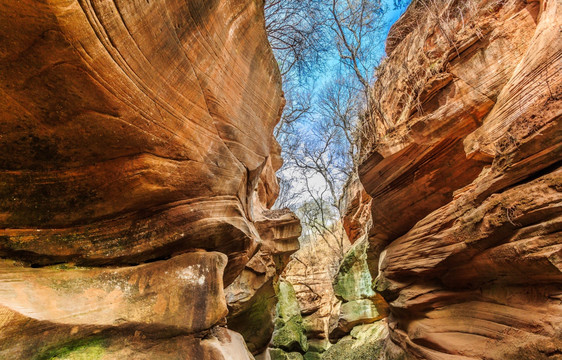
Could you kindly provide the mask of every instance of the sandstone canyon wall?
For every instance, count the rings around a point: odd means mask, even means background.
[[[79,0],[23,1],[1,0],[0,5],[0,297],[0,359],[45,359],[77,356],[92,359],[251,359],[242,336],[224,327],[228,311],[224,288],[240,280],[247,270],[260,279],[246,281],[245,296],[229,296],[233,304],[252,297],[271,278],[290,252],[297,249],[300,226],[293,214],[268,212],[279,191],[274,172],[281,166],[279,147],[272,135],[284,103],[279,72],[265,34],[262,0],[165,0]]]
[[[562,359],[562,162],[562,0],[525,1],[519,0],[430,1],[414,0],[406,12],[392,28],[387,43],[387,58],[379,69],[373,91],[372,122],[364,124],[370,135],[364,138],[359,176],[366,194],[358,188],[347,215],[348,229],[360,230],[360,220],[371,217],[369,259],[377,291],[383,295],[390,307],[385,355],[387,359]]]

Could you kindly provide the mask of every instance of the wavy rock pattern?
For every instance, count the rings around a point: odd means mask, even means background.
[[[80,339],[94,337],[93,351],[102,346],[105,358],[176,358],[177,353],[191,354],[195,360],[249,357],[239,334],[211,327],[223,324],[226,310],[223,288],[235,280],[258,249],[261,238],[254,222],[275,200],[279,188],[274,173],[280,166],[280,150],[272,135],[284,103],[279,72],[265,34],[262,1],[98,0],[16,1],[0,0],[0,215],[0,305],[7,309],[0,319],[0,334],[26,333],[25,341],[1,339],[0,358],[29,358],[31,349],[41,349],[54,354],[50,346],[66,346],[65,341],[77,341],[64,351],[91,351]],[[25,332],[49,331],[43,340]],[[110,334],[98,340],[97,334]],[[198,338],[188,334],[202,332]]]
[[[269,155],[272,142],[271,130],[277,120],[282,103],[279,75],[266,40],[258,5],[253,2],[189,1],[146,2],[140,1],[70,1],[39,5],[32,2],[4,2],[2,15],[4,47],[0,68],[3,98],[2,145],[2,178],[1,201],[2,254],[14,258],[38,255],[36,261],[42,263],[72,261],[79,264],[136,263],[192,248],[220,250],[230,256],[229,273],[236,274],[252,254],[257,236],[251,221],[251,195]]]
[[[291,212],[286,210],[261,211],[261,216],[256,219],[256,226],[261,236],[262,242],[260,249],[249,261],[240,275],[225,290],[229,310],[228,321],[229,328],[241,333],[246,340],[249,349],[254,355],[264,351],[273,337],[275,308],[277,300],[276,296],[275,285],[279,280],[280,273],[285,267],[289,261],[289,256],[300,248],[298,239],[301,233],[301,227],[299,219]]]
[[[558,0],[530,1],[483,1],[453,4],[466,9],[449,17],[444,3],[435,14],[415,1],[391,32],[387,50],[392,53],[381,68],[374,91],[386,116],[396,125],[388,130],[378,118],[378,143],[362,150],[366,157],[359,170],[361,181],[371,198],[370,258],[377,289],[390,304],[389,337],[386,347],[386,358],[439,359],[559,359],[562,346],[562,306],[560,301],[562,284],[562,179],[561,175],[562,143],[561,121],[562,109],[562,2]],[[349,210],[350,223],[361,213],[357,205]],[[363,203],[359,190],[351,204]]]

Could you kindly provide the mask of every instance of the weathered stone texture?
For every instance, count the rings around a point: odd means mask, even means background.
[[[391,53],[381,68],[373,91],[380,111],[374,111],[377,137],[363,148],[364,160],[359,170],[360,180],[371,197],[372,227],[368,235],[373,253],[369,258],[376,280],[376,288],[390,304],[389,337],[385,352],[389,359],[405,356],[418,359],[559,359],[562,346],[562,307],[560,302],[562,245],[562,179],[560,170],[562,155],[562,44],[560,33],[562,26],[562,2],[558,0],[532,1],[482,1],[436,2],[436,7],[424,7],[421,1],[414,1],[400,21],[392,29],[387,49]]]
[[[227,309],[223,288],[233,282],[260,248],[261,236],[273,247],[278,240],[285,254],[294,249],[300,226],[291,213],[270,223],[262,213],[272,206],[279,191],[275,171],[281,166],[280,149],[272,135],[284,103],[279,71],[266,37],[262,0],[192,0],[188,1],[104,0],[17,1],[0,0],[0,257],[0,305],[7,309],[0,317],[0,357],[12,359],[60,355],[57,351],[84,351],[104,359],[145,358],[242,359],[250,357],[240,335],[216,326],[225,324]],[[23,340],[11,339],[4,334],[19,334]]]
[[[258,236],[251,221],[253,193],[273,146],[272,131],[283,103],[278,70],[267,42],[259,3],[254,1],[182,1],[148,2],[140,1],[66,1],[43,3],[6,1],[2,2],[0,72],[2,119],[0,123],[1,171],[0,205],[1,255],[42,264],[70,261],[86,265],[137,263],[193,248],[220,251],[229,256],[227,283],[231,282],[254,252]]]
[[[252,257],[238,277],[225,290],[229,310],[228,323],[229,327],[243,335],[251,352],[255,354],[263,352],[271,340],[274,329],[274,319],[276,302],[275,285],[279,278],[280,273],[288,263],[290,255],[299,248],[298,239],[301,233],[300,221],[294,214],[287,210],[262,210],[256,220],[256,226],[261,237],[262,241],[259,251]]]

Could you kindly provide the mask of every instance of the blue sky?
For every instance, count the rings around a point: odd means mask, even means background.
[[[380,60],[385,56],[385,44],[388,33],[391,27],[405,11],[411,1],[404,1],[404,4],[395,8],[393,0],[382,0],[382,3],[385,9],[384,18],[384,25],[382,33],[380,35],[380,41],[377,48],[373,49],[374,56]],[[333,58],[327,60],[326,70],[317,79],[316,85],[321,86],[325,81],[333,76],[333,72],[337,71],[339,64],[337,54],[334,54]]]
[[[309,73],[305,73],[306,78],[302,79],[311,93],[313,97],[317,97],[328,83],[338,77],[338,74],[349,74],[349,69],[340,72],[340,65],[339,56],[335,50],[323,59],[324,66],[321,66],[319,71],[314,71]],[[385,7],[384,18],[384,23],[381,33],[377,35],[377,39],[369,53],[373,55],[373,63],[378,64],[385,54],[385,42],[389,29],[406,9],[410,1],[398,1],[404,3],[401,7],[394,7],[394,0],[383,0],[383,6]],[[325,180],[318,173],[310,172],[305,176],[299,175],[292,167],[282,169],[281,173],[282,177],[290,179],[293,187],[292,191],[300,194],[300,201],[307,201],[308,197],[304,192],[304,187],[305,181],[315,191],[322,193],[327,186]],[[306,116],[294,124],[299,141],[303,147],[306,141],[314,138],[317,133],[315,126],[321,122],[317,121],[323,116],[316,112],[318,103],[313,99],[313,110]],[[369,77],[373,77],[375,68],[372,68]],[[339,181],[338,181],[338,187],[344,184]],[[335,171],[333,173],[343,174]]]

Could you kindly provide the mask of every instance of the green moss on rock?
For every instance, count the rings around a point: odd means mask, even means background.
[[[300,351],[304,352],[308,350],[308,344],[304,329],[302,325],[302,320],[295,316],[274,331],[273,338],[273,346],[288,351]]]
[[[385,333],[385,325],[381,322],[377,322],[373,324],[356,326],[351,332],[351,336],[347,336],[332,346],[325,352],[321,355],[323,360],[342,360],[340,359],[352,360],[378,359],[382,352]]]
[[[378,359],[381,353],[383,342],[383,340],[379,340],[358,345],[354,340],[346,339],[340,341],[323,354],[322,359],[325,360],[355,360]]]
[[[283,321],[287,321],[295,316],[301,316],[300,309],[297,299],[295,291],[293,287],[290,283],[283,281],[279,281],[277,288],[277,295],[278,301],[276,306],[276,310],[277,318]]]
[[[343,300],[348,301],[356,300],[364,298],[369,298],[375,295],[372,287],[373,281],[367,263],[367,256],[366,252],[368,247],[368,240],[366,236],[355,244],[345,255],[334,281],[334,292],[337,297]]]
[[[303,360],[303,355],[297,352],[286,352],[280,349],[269,349],[271,360]]]
[[[308,339],[308,346],[309,344],[308,351],[310,352],[314,352],[321,353],[327,350],[331,345],[330,341],[327,339],[320,339],[314,338],[312,339]]]
[[[308,345],[300,309],[293,286],[289,283],[284,281],[280,281],[277,287],[277,292],[278,302],[276,306],[276,317],[272,343],[274,347],[282,349],[289,352],[299,351],[305,353],[308,349]]]
[[[307,352],[304,356],[304,360],[322,360],[322,354],[321,354],[317,352]]]
[[[370,299],[361,299],[348,302],[341,305],[340,312],[339,325],[345,328],[345,332],[349,331],[355,326],[362,323],[371,323],[381,318],[375,305]]]
[[[273,285],[270,283],[261,287],[255,294],[244,310],[235,314],[229,313],[227,322],[229,328],[241,334],[244,338],[247,344],[249,351],[253,353],[260,352],[266,348],[270,341],[274,330],[273,323],[274,317],[273,310],[275,307],[275,295]]]
[[[94,338],[90,338],[88,339],[82,339],[64,344],[47,350],[39,354],[35,358],[35,360],[97,360],[102,358],[106,351],[106,345],[104,339]]]

